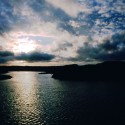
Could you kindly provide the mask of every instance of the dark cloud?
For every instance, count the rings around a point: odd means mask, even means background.
[[[14,53],[13,53],[9,51],[0,51],[0,63],[8,63],[6,62],[10,61],[14,59]]]
[[[35,62],[46,61],[52,61],[50,60],[54,59],[55,56],[50,54],[38,52],[33,52],[29,53],[21,53],[20,55],[16,56],[17,61],[18,60],[22,60],[31,62]]]
[[[84,46],[79,48],[77,52],[78,54],[78,58],[74,59],[76,58],[72,58],[72,60],[81,60],[85,61],[92,60],[98,60],[102,61],[113,60],[125,60],[125,33],[121,34],[116,34],[111,37],[111,39],[104,40],[103,43],[96,45],[98,46],[93,46],[92,44],[88,42],[84,44]]]
[[[0,57],[3,57],[14,56],[14,53],[13,53],[9,51],[0,51]]]
[[[24,53],[22,53],[18,55],[14,55],[14,53],[9,51],[0,51],[0,63],[6,63],[10,61],[19,60],[21,60],[31,62],[50,61],[55,58],[55,56],[50,54],[38,52]]]

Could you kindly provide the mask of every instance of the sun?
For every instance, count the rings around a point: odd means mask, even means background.
[[[18,40],[16,44],[13,49],[14,52],[17,53],[27,53],[32,51],[35,50],[36,46],[32,41],[29,41],[25,39],[26,40]]]
[[[34,50],[34,46],[31,44],[19,44],[17,47],[17,51],[19,52],[23,52],[27,53]]]

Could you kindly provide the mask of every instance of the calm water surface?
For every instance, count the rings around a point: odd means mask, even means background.
[[[51,75],[45,74],[41,75],[36,72],[11,72],[10,75],[14,77],[10,80],[0,81],[0,125],[111,125],[115,124],[120,125],[125,125],[125,85],[119,83],[115,84],[99,82],[98,83],[76,82],[70,82],[55,80],[51,78]]]

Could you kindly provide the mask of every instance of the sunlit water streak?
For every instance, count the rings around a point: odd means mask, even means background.
[[[10,112],[10,117],[8,123],[14,122],[16,124],[25,124],[29,125],[33,124],[34,125],[41,122],[40,118],[39,111],[40,113],[39,104],[39,100],[38,102],[39,95],[37,93],[37,80],[35,76],[36,74],[32,72],[24,72],[22,73],[18,72],[14,72],[10,74],[13,76],[13,79],[10,80],[3,83],[3,84],[7,84],[8,93],[7,93],[9,97],[7,97],[8,104],[11,106],[9,108]],[[42,121],[43,124],[45,122],[43,121]],[[7,103],[6,101],[5,103]]]
[[[23,72],[23,74],[19,73],[13,73],[13,75],[14,79],[12,80],[14,84],[15,92],[17,96],[16,101],[15,99],[16,103],[15,101],[16,104],[14,108],[15,108],[14,113],[12,116],[13,116],[13,118],[18,120],[20,124],[35,124],[40,122],[40,118],[39,113],[40,111],[38,102],[37,87],[37,80],[34,73],[30,72],[31,73],[27,72]]]
[[[94,124],[99,125],[110,125],[114,123],[121,125],[125,123],[124,119],[125,117],[125,85],[121,84],[109,84],[100,82],[96,83],[76,82],[72,82],[60,81],[52,79],[50,74],[43,74],[41,75],[36,72],[11,72],[10,75],[14,77],[10,80],[0,81],[0,125],[90,125]]]
[[[4,115],[8,115],[1,120],[3,125],[10,124],[14,124],[25,125],[23,124],[30,125],[44,125],[49,124],[49,120],[51,123],[52,124],[54,124],[55,120],[58,119],[58,113],[56,116],[56,105],[61,105],[59,101],[60,101],[60,96],[58,97],[56,90],[59,86],[60,90],[58,91],[61,91],[61,85],[55,80],[51,79],[51,75],[40,75],[36,72],[14,72],[10,73],[13,78],[9,80],[4,81],[0,81],[1,82],[1,86],[6,90],[3,92],[1,87],[0,92],[3,93],[4,99],[0,99],[5,103],[5,109],[4,107],[5,112],[3,112]],[[52,120],[53,118],[53,122]]]

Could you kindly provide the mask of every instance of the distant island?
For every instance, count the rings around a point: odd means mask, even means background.
[[[52,74],[52,78],[62,80],[82,81],[117,81],[115,80],[125,81],[125,62],[123,61],[107,61],[109,62],[105,62],[91,65],[86,65],[78,66],[77,64],[61,66],[26,66],[0,66],[0,80],[2,80],[12,78],[11,76],[5,74],[12,71],[33,71],[42,72],[39,74]]]

